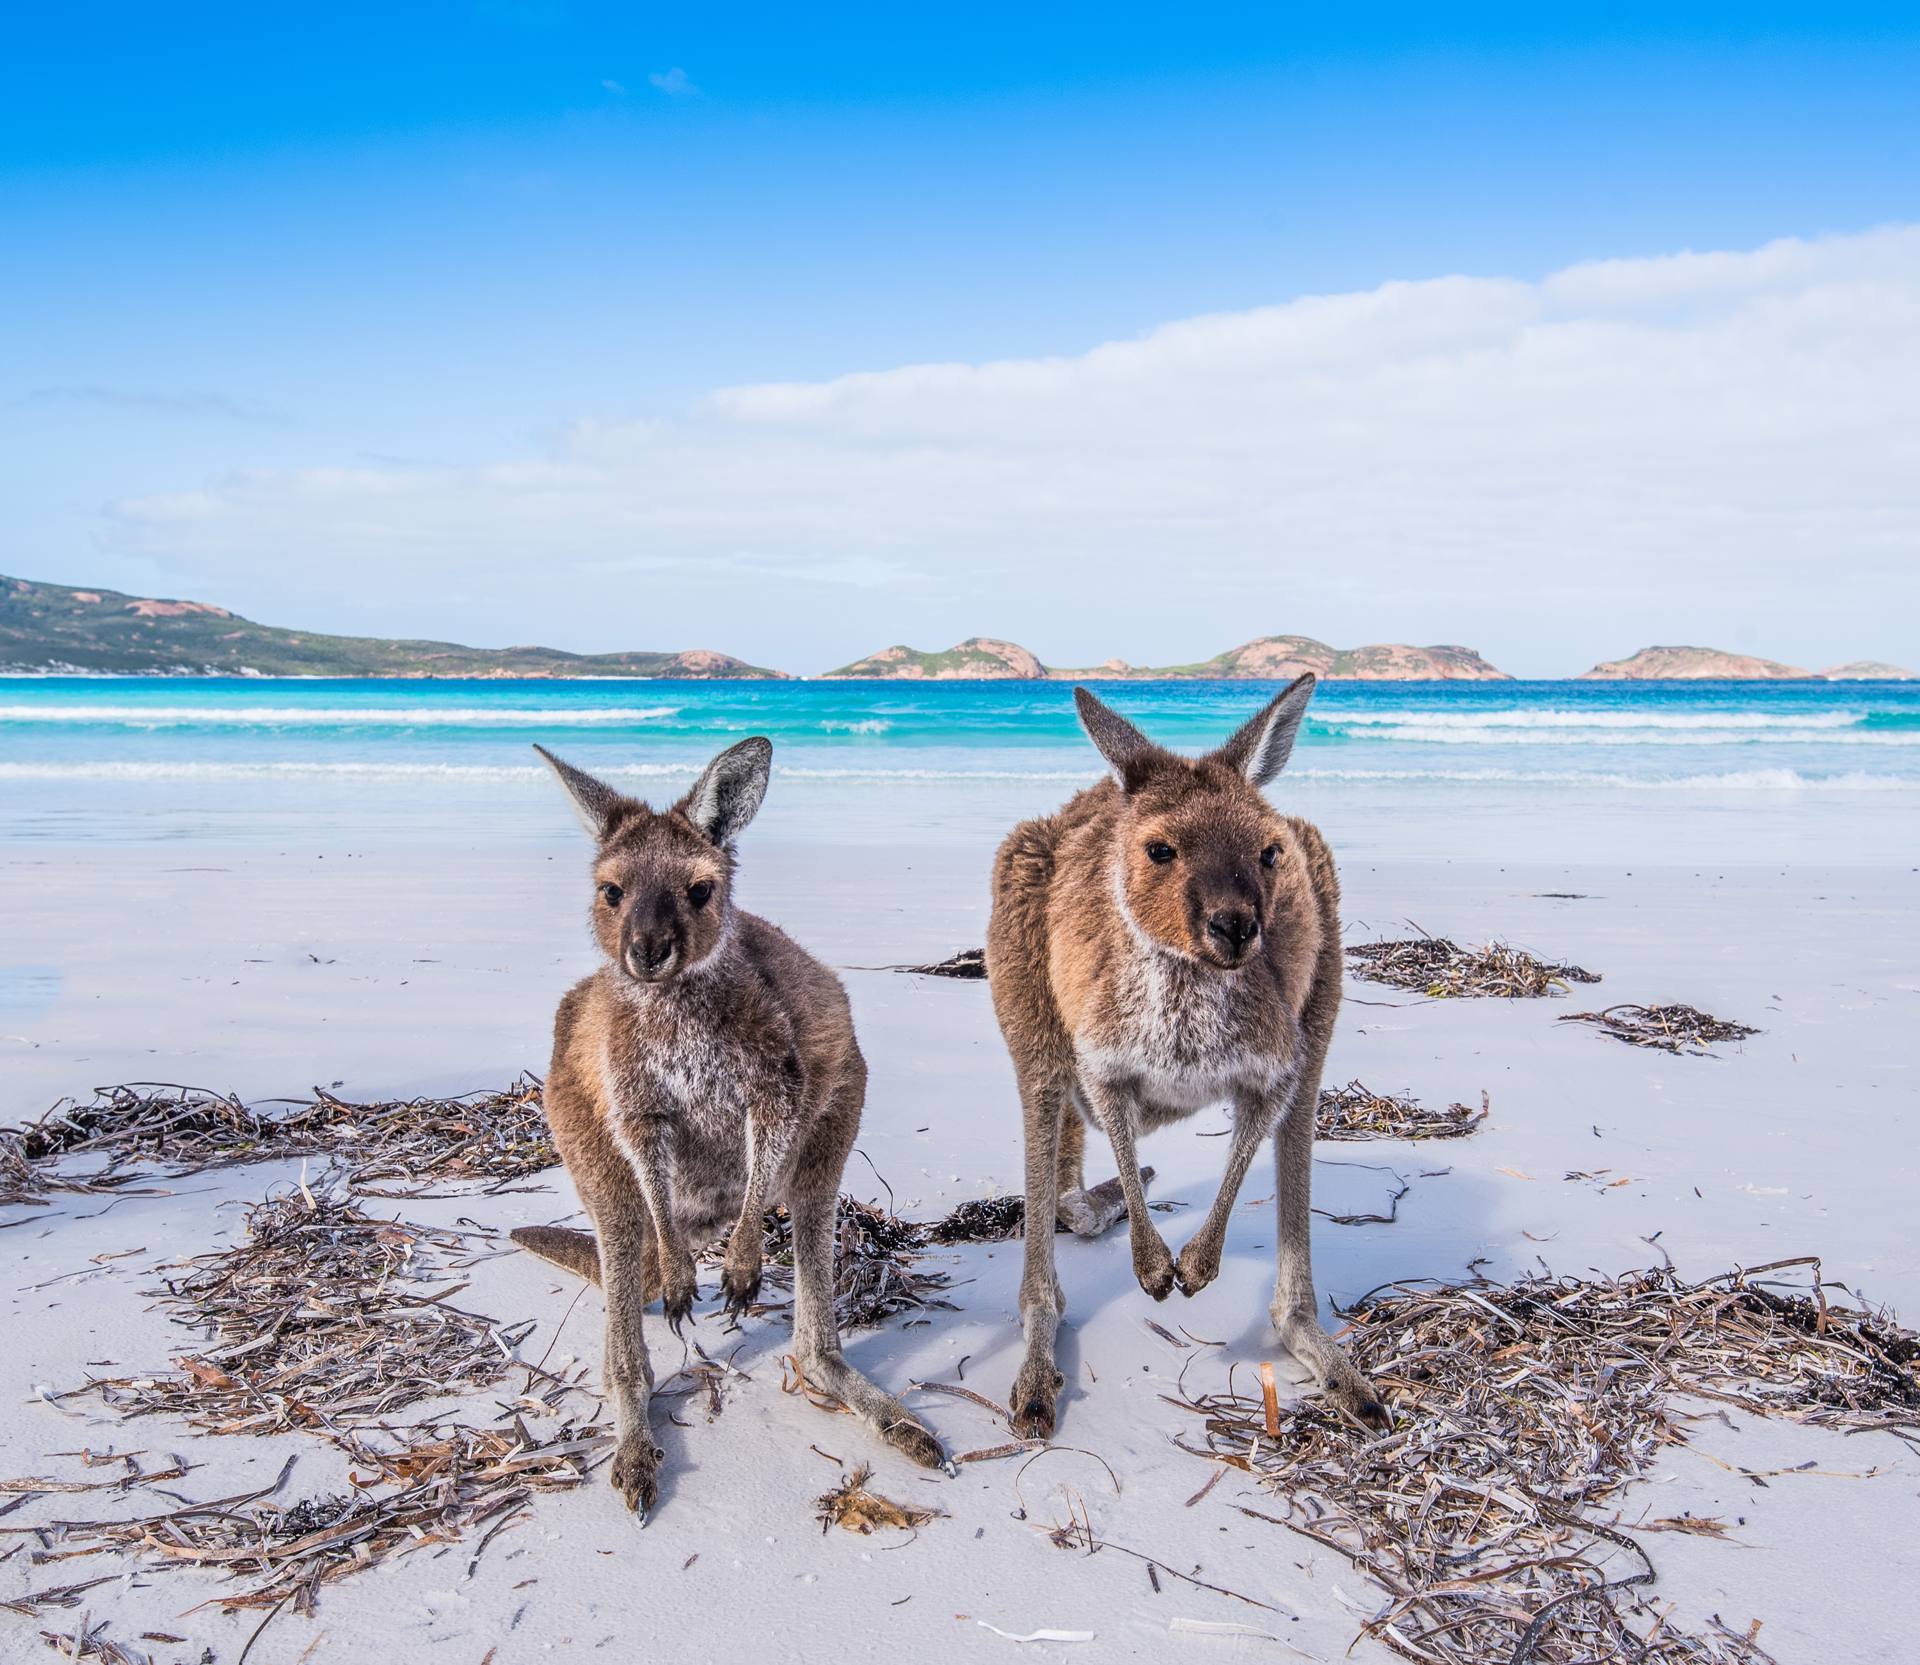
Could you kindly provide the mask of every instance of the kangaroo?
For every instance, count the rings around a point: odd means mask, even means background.
[[[795,1356],[809,1384],[848,1405],[890,1444],[923,1465],[945,1461],[930,1430],[843,1358],[834,1311],[835,1210],[843,1167],[857,1134],[868,1076],[838,977],[772,924],[733,905],[734,840],[756,815],[768,785],[773,746],[754,736],[716,756],[684,799],[659,812],[539,748],[596,843],[590,925],[606,962],[561,999],[543,1105],[556,1145],[595,1228],[593,1234],[548,1226],[514,1231],[520,1245],[602,1285],[606,1312],[605,1374],[618,1428],[611,1482],[643,1521],[655,1502],[661,1460],[647,1421],[654,1381],[643,1334],[642,1309],[656,1297],[676,1337],[698,1297],[693,1251],[730,1224],[719,1287],[729,1314],[754,1302],[762,1279],[763,1210],[783,1202],[793,1219]]]
[[[1260,792],[1283,769],[1316,684],[1310,673],[1297,679],[1217,750],[1193,761],[1160,747],[1083,687],[1074,691],[1081,724],[1114,773],[1051,816],[1020,824],[996,856],[986,955],[994,1009],[1014,1064],[1023,1108],[1027,1222],[1019,1304],[1027,1346],[1010,1401],[1018,1437],[1050,1438],[1063,1379],[1055,1364],[1055,1336],[1066,1307],[1056,1271],[1053,1232],[1030,1227],[1055,1217],[1081,1235],[1095,1235],[1118,1217],[1080,1186],[1086,1120],[1105,1131],[1117,1159],[1136,1278],[1151,1297],[1196,1293],[1218,1276],[1229,1217],[1254,1154],[1271,1133],[1275,1138],[1278,1278],[1270,1313],[1280,1339],[1343,1410],[1378,1428],[1390,1420],[1372,1387],[1320,1326],[1310,1266],[1310,1183],[1315,1104],[1341,991],[1337,872],[1322,836],[1308,821],[1275,812]],[[1176,1260],[1149,1219],[1136,1138],[1222,1100],[1232,1104],[1233,1126],[1222,1183],[1206,1219]]]

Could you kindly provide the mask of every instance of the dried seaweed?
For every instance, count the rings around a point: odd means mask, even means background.
[[[192,1259],[188,1273],[165,1280],[163,1298],[177,1323],[209,1331],[206,1340],[177,1359],[174,1372],[95,1379],[69,1393],[97,1393],[122,1415],[173,1414],[215,1434],[265,1434],[382,1418],[423,1400],[491,1383],[502,1373],[518,1335],[503,1332],[492,1320],[449,1304],[459,1285],[432,1294],[406,1287],[428,1278],[432,1252],[461,1249],[460,1235],[367,1216],[346,1202],[298,1193],[259,1203],[248,1212],[246,1241]]]
[[[50,1188],[111,1189],[127,1182],[124,1170],[153,1164],[176,1176],[221,1166],[299,1156],[323,1156],[340,1162],[352,1187],[364,1190],[381,1181],[481,1182],[496,1188],[558,1164],[542,1110],[540,1081],[527,1075],[502,1091],[359,1103],[317,1088],[312,1100],[277,1100],[250,1107],[231,1095],[168,1084],[140,1083],[97,1089],[91,1100],[62,1099],[34,1123],[0,1132],[0,1202],[24,1200],[24,1192]],[[68,1156],[103,1157],[103,1167],[78,1181],[51,1172],[51,1163]]]
[[[1569,983],[1599,983],[1600,975],[1573,964],[1544,961],[1527,952],[1497,941],[1476,950],[1466,950],[1446,938],[1425,936],[1412,939],[1384,941],[1348,946],[1344,953],[1359,966],[1357,974],[1367,980],[1418,992],[1432,998],[1537,998],[1562,994]]]
[[[543,1441],[517,1421],[512,1428],[481,1430],[454,1423],[411,1432],[411,1440],[392,1452],[370,1452],[396,1489],[376,1493],[363,1488],[339,1497],[303,1499],[288,1507],[255,1501],[198,1506],[123,1521],[53,1522],[40,1533],[59,1547],[36,1555],[36,1561],[92,1552],[92,1546],[148,1555],[160,1562],[208,1567],[252,1582],[220,1600],[226,1610],[272,1607],[290,1599],[295,1612],[311,1613],[319,1586],[406,1552],[453,1542],[475,1527],[489,1525],[473,1557],[538,1491],[574,1487],[587,1477],[587,1455],[609,1442],[601,1429],[565,1426]]]
[[[838,1200],[836,1219],[835,1312],[841,1329],[874,1328],[903,1312],[954,1308],[943,1292],[951,1284],[947,1273],[923,1269],[916,1264],[923,1244],[922,1228],[844,1194]],[[793,1263],[792,1221],[784,1208],[769,1210],[764,1219],[763,1253],[767,1262],[766,1281],[790,1292]],[[754,1308],[757,1313],[775,1309],[763,1302]]]
[[[866,1484],[872,1473],[870,1466],[863,1465],[843,1477],[840,1486],[818,1498],[815,1505],[824,1533],[835,1524],[850,1532],[869,1536],[877,1529],[899,1529],[911,1531],[939,1517],[939,1512],[897,1502],[868,1490]]]
[[[947,1215],[925,1227],[927,1242],[944,1245],[1003,1242],[1020,1238],[1024,1234],[1025,1200],[1021,1195],[1004,1195],[964,1202]]]
[[[942,961],[926,964],[890,968],[911,974],[943,977],[966,980],[984,980],[988,977],[984,949],[975,948],[961,951]]]
[[[40,1540],[36,1564],[113,1549],[223,1570],[250,1583],[221,1602],[228,1608],[292,1605],[310,1611],[318,1586],[406,1550],[451,1542],[476,1525],[488,1525],[474,1558],[538,1490],[577,1484],[587,1473],[586,1455],[609,1441],[603,1428],[569,1419],[558,1408],[576,1386],[513,1357],[523,1333],[451,1304],[462,1285],[431,1289],[444,1278],[443,1258],[470,1250],[465,1233],[371,1218],[349,1203],[303,1190],[252,1207],[244,1241],[195,1258],[158,1293],[176,1323],[209,1332],[168,1371],[93,1380],[58,1397],[95,1393],[122,1415],[170,1414],[211,1433],[266,1435],[302,1430],[335,1444],[352,1462],[351,1493],[281,1505],[267,1501],[287,1479],[239,1497],[123,1521],[64,1520],[22,1529]],[[448,1418],[397,1425],[391,1419],[410,1407],[491,1386],[514,1369],[528,1374],[507,1426],[479,1429]],[[560,1420],[545,1437],[529,1430],[519,1411]],[[147,1483],[168,1475],[134,1470],[123,1483]]]
[[[1322,1087],[1317,1105],[1316,1139],[1344,1142],[1392,1139],[1405,1140],[1451,1139],[1472,1135],[1491,1110],[1487,1094],[1483,1092],[1479,1111],[1457,1102],[1442,1110],[1426,1110],[1413,1097],[1377,1094],[1356,1079],[1340,1087]]]
[[[1714,1042],[1742,1040],[1760,1034],[1759,1030],[1740,1023],[1719,1019],[1686,1004],[1647,1007],[1634,1004],[1619,1004],[1597,1012],[1565,1014],[1558,1021],[1590,1023],[1627,1044],[1678,1053],[1707,1050]]]
[[[40,1632],[42,1641],[58,1655],[71,1660],[94,1660],[106,1665],[150,1665],[149,1656],[114,1641],[105,1635],[109,1621],[94,1623],[89,1615],[83,1615],[82,1621],[71,1634],[44,1630]]]
[[[1620,1523],[1616,1495],[1668,1445],[1687,1441],[1689,1417],[1672,1401],[1694,1395],[1817,1426],[1908,1436],[1920,1407],[1916,1338],[1882,1315],[1828,1305],[1817,1262],[1805,1259],[1686,1284],[1669,1268],[1633,1272],[1615,1279],[1529,1278],[1511,1285],[1386,1286],[1350,1312],[1349,1352],[1396,1410],[1396,1430],[1376,1438],[1312,1400],[1286,1411],[1273,1434],[1259,1394],[1227,1390],[1180,1401],[1205,1423],[1207,1456],[1251,1474],[1288,1503],[1283,1525],[1344,1555],[1386,1591],[1386,1601],[1364,1630],[1405,1657],[1434,1665],[1561,1665],[1622,1658],[1662,1665],[1750,1665],[1767,1660],[1752,1630],[1681,1631],[1645,1596],[1655,1571],[1634,1530],[1717,1530],[1718,1522],[1660,1521],[1637,1529]],[[1753,1280],[1792,1265],[1812,1268],[1810,1294],[1781,1294]]]
[[[943,1218],[915,1227],[924,1242],[942,1245],[1008,1241],[1024,1236],[1025,1204],[1023,1195],[1012,1194],[964,1202]],[[1086,1189],[1079,1199],[1096,1222],[1118,1223],[1126,1217],[1123,1192],[1118,1175]],[[1170,1212],[1182,1205],[1165,1200],[1147,1204],[1153,1212]],[[1156,1176],[1152,1166],[1139,1170],[1143,1186]],[[1073,1230],[1066,1220],[1055,1217],[1056,1233]]]

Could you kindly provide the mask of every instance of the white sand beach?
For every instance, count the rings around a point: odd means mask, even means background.
[[[1271,1360],[1271,1172],[1255,1166],[1215,1286],[1158,1307],[1133,1284],[1123,1237],[1060,1244],[1068,1300],[1060,1448],[1021,1472],[1021,1459],[968,1464],[953,1479],[914,1470],[856,1427],[780,1391],[785,1324],[758,1318],[723,1336],[709,1271],[693,1336],[734,1361],[718,1418],[696,1397],[654,1417],[669,1463],[659,1507],[642,1530],[603,1480],[541,1498],[468,1572],[472,1541],[423,1549],[323,1587],[315,1615],[278,1614],[246,1655],[258,1665],[393,1657],[507,1664],[555,1657],[1341,1659],[1383,1594],[1327,1549],[1239,1510],[1285,1508],[1233,1470],[1195,1503],[1216,1466],[1174,1447],[1195,1421],[1165,1397]],[[1492,1107],[1476,1136],[1446,1143],[1320,1145],[1315,1200],[1335,1213],[1377,1209],[1398,1173],[1412,1184],[1393,1225],[1315,1225],[1320,1294],[1346,1302],[1387,1279],[1624,1270],[1670,1256],[1693,1277],[1809,1253],[1867,1300],[1920,1311],[1910,1188],[1919,1134],[1913,1039],[1920,996],[1920,873],[1909,864],[1673,866],[1651,847],[1607,864],[1350,857],[1343,868],[1348,941],[1407,934],[1407,921],[1467,943],[1500,937],[1604,973],[1564,1000],[1436,1002],[1350,979],[1328,1079]],[[550,838],[387,845],[330,831],[269,841],[12,841],[0,862],[0,908],[16,973],[0,1015],[4,1120],[21,1121],[97,1084],[166,1080],[267,1097],[333,1084],[349,1098],[466,1091],[544,1068],[553,1000],[588,965],[582,850],[557,813]],[[989,837],[916,838],[847,850],[781,834],[777,799],[746,841],[743,898],[843,968],[874,1077],[848,1191],[920,1218],[1017,1187],[1021,1156],[1011,1080],[983,986],[857,968],[936,958],[982,939]],[[158,1268],[232,1239],[247,1204],[300,1181],[302,1163],[228,1167],[167,1183],[167,1195],[74,1196],[7,1212],[4,1476],[83,1476],[77,1451],[178,1453],[193,1469],[171,1489],[199,1500],[259,1487],[296,1455],[282,1501],[341,1489],[346,1461],[317,1438],[219,1438],[38,1394],[168,1363],[184,1333],[147,1300]],[[1705,1421],[1622,1498],[1622,1517],[1720,1516],[1728,1541],[1673,1534],[1649,1540],[1677,1622],[1718,1614],[1784,1662],[1903,1657],[1919,1563],[1920,1461],[1884,1434],[1852,1438],[1736,1414]],[[36,1537],[0,1539],[0,1597],[101,1577],[73,1609],[3,1619],[8,1659],[37,1656],[36,1633],[89,1623],[157,1660],[238,1659],[263,1613],[222,1614],[218,1574],[104,1555],[33,1565]],[[1017,1362],[1017,1243],[948,1250],[957,1310],[850,1336],[850,1357],[884,1385],[956,1380],[1000,1400]],[[538,1320],[520,1356],[600,1369],[599,1297],[522,1252],[474,1265],[461,1304],[506,1322]],[[1764,1032],[1713,1057],[1669,1057],[1554,1021],[1562,1012],[1623,1001],[1685,1001]],[[488,1231],[574,1217],[574,1194],[560,1169],[511,1194],[364,1203],[372,1213]],[[876,1489],[942,1514],[914,1537],[821,1532],[811,1504],[842,1468],[874,1464]],[[1155,1198],[1203,1208],[1220,1160],[1211,1112],[1146,1142]],[[955,1453],[1009,1437],[980,1406],[929,1392],[909,1398]],[[165,1506],[137,1488],[123,1497],[34,1495],[5,1527]],[[1263,1606],[1150,1571],[1135,1555],[1049,1541],[1072,1513],[1103,1540]],[[1092,1643],[1014,1642],[985,1628],[1091,1632]],[[648,1338],[663,1380],[684,1349],[655,1321]],[[1169,1628],[1175,1620],[1254,1627],[1277,1639]],[[472,1422],[500,1414],[492,1394],[457,1407]],[[1380,829],[1364,844],[1411,846],[1412,828]],[[1160,1220],[1176,1249],[1192,1228],[1178,1213]],[[1150,1319],[1208,1344],[1170,1346]],[[1732,1470],[1812,1469],[1756,1482]],[[1353,1659],[1392,1657],[1363,1639]]]
[[[10,7],[0,68],[0,770],[0,1665],[1239,1665],[1920,1665],[1920,6],[1022,7],[214,4]],[[1125,1148],[1132,1219],[1026,1189],[1022,1105],[992,997],[1002,997],[1036,1113],[1069,1079]],[[1023,845],[985,979],[995,852],[1112,769],[1129,798],[1103,851]],[[1316,1104],[1301,1086],[1328,1037],[1331,903],[1320,848],[1250,797],[1319,828],[1339,870],[1344,992]],[[825,1323],[824,1218],[863,1055],[867,1098],[833,1217],[839,1357]],[[1046,1426],[1046,1245],[1063,1294],[1056,1427]],[[845,981],[860,1055],[830,983],[728,907],[766,917]],[[1083,1182],[1118,1200],[1112,1145],[1089,1126]],[[1308,1160],[1316,1333],[1298,1274]]]

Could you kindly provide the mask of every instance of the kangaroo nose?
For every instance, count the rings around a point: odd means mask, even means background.
[[[1227,946],[1237,956],[1259,933],[1259,922],[1249,910],[1222,910],[1212,914],[1208,921],[1208,933]]]
[[[671,932],[645,935],[636,945],[639,959],[645,969],[651,971],[660,969],[672,958],[674,951],[674,940]]]

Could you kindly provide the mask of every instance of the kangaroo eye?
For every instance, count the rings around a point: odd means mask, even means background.
[[[1172,862],[1176,857],[1176,850],[1165,842],[1157,840],[1147,843],[1146,852],[1150,860],[1157,864],[1163,865]]]
[[[1277,843],[1266,847],[1262,852],[1260,858],[1261,863],[1264,868],[1271,869],[1276,867],[1280,852]]]
[[[617,908],[623,899],[624,893],[619,885],[611,883],[602,883],[599,888],[601,898],[609,908]]]
[[[687,892],[688,900],[695,909],[703,907],[711,897],[714,887],[712,881],[702,880],[690,886]]]

